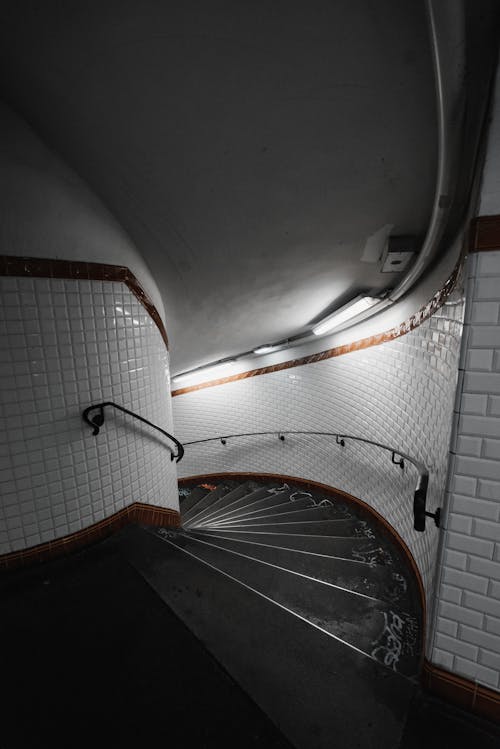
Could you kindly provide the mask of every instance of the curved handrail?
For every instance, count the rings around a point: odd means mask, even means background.
[[[418,478],[414,493],[413,509],[414,519],[414,529],[421,532],[425,530],[425,520],[427,516],[433,518],[436,526],[440,526],[440,507],[433,513],[427,512],[426,507],[427,492],[429,480],[429,472],[427,468],[422,462],[399,450],[376,441],[348,434],[299,430],[253,432],[222,435],[191,441],[184,443],[184,447],[214,441],[218,441],[225,445],[228,439],[240,437],[276,435],[283,442],[286,435],[330,436],[335,438],[337,444],[344,448],[346,440],[350,440],[360,442],[378,447],[391,453],[391,462],[403,469],[405,461],[412,464],[418,472]]]
[[[82,412],[82,419],[93,429],[93,433],[96,437],[104,423],[104,407],[112,407],[126,414],[131,416],[158,431],[171,440],[175,444],[177,452],[176,453],[168,446],[166,446],[169,450],[171,454],[171,461],[175,459],[178,463],[182,458],[184,454],[184,448],[181,442],[172,435],[143,417],[113,402],[104,402],[99,404],[95,404],[88,407]],[[92,419],[89,414],[96,409],[98,412]]]

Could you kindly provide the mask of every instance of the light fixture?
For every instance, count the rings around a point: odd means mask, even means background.
[[[265,344],[260,346],[253,350],[253,353],[259,355],[269,353],[275,350],[276,346],[275,346],[271,344]]]
[[[342,307],[327,317],[312,329],[315,335],[322,335],[333,330],[349,320],[356,317],[380,301],[377,297],[363,296],[359,295]]]
[[[205,381],[213,375],[223,375],[229,373],[233,368],[235,361],[233,360],[228,360],[217,364],[199,368],[190,372],[189,372],[175,376],[172,381],[176,384],[178,383],[191,381],[197,379],[200,381]]]

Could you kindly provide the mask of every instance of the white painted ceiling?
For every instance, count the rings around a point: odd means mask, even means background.
[[[0,33],[3,95],[97,192],[132,237],[156,277],[165,302],[174,373],[304,331],[311,322],[363,290],[382,290],[396,283],[395,275],[381,274],[376,259],[386,233],[425,235],[434,196],[437,154],[435,88],[424,2],[418,0],[218,1],[91,0],[24,2],[5,2]]]

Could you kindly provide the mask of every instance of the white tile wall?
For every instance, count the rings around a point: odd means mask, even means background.
[[[430,468],[429,510],[443,504],[452,416],[456,385],[463,313],[463,293],[459,291],[432,317],[412,332],[391,342],[320,362],[180,395],[173,399],[174,423],[178,436],[184,441],[221,434],[271,430],[309,430],[343,432],[370,438],[400,449],[424,462]],[[430,519],[425,534],[413,531],[412,503],[416,474],[412,467],[406,466],[404,471],[392,464],[391,455],[378,449],[349,442],[343,449],[327,438],[288,437],[284,443],[272,436],[268,438],[248,438],[187,448],[185,460],[179,465],[181,475],[223,471],[247,471],[278,472],[331,484],[365,500],[389,520],[409,545],[421,570],[428,592],[432,589],[438,533]]]
[[[449,482],[449,505],[437,615],[436,636],[431,660],[438,663],[446,661],[446,668],[489,687],[500,689],[500,398],[495,394],[500,392],[500,251],[474,254],[469,260],[467,288],[468,292],[461,363],[463,374],[456,404],[452,461]],[[450,584],[455,592],[452,609],[450,609]],[[450,632],[450,621],[456,624],[455,633]]]
[[[81,529],[136,501],[177,509],[176,474],[162,437],[130,418],[107,410],[106,424],[96,438],[81,418],[82,409],[93,403],[112,399],[172,432],[168,354],[157,327],[128,288],[120,283],[95,281],[0,277],[0,554],[45,542]]]

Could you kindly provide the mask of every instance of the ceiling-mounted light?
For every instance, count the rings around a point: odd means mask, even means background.
[[[375,297],[365,296],[358,296],[320,322],[318,325],[313,328],[313,333],[318,336],[329,332],[340,326],[349,320],[356,317],[378,303],[380,299]]]
[[[218,375],[222,376],[230,373],[234,366],[235,360],[229,360],[217,364],[199,368],[190,372],[178,375],[173,378],[173,383],[177,384],[178,383],[192,381],[194,380],[205,381],[214,375]]]
[[[253,353],[259,355],[269,353],[273,351],[277,348],[275,345],[269,344],[265,344],[260,346],[253,350]]]

